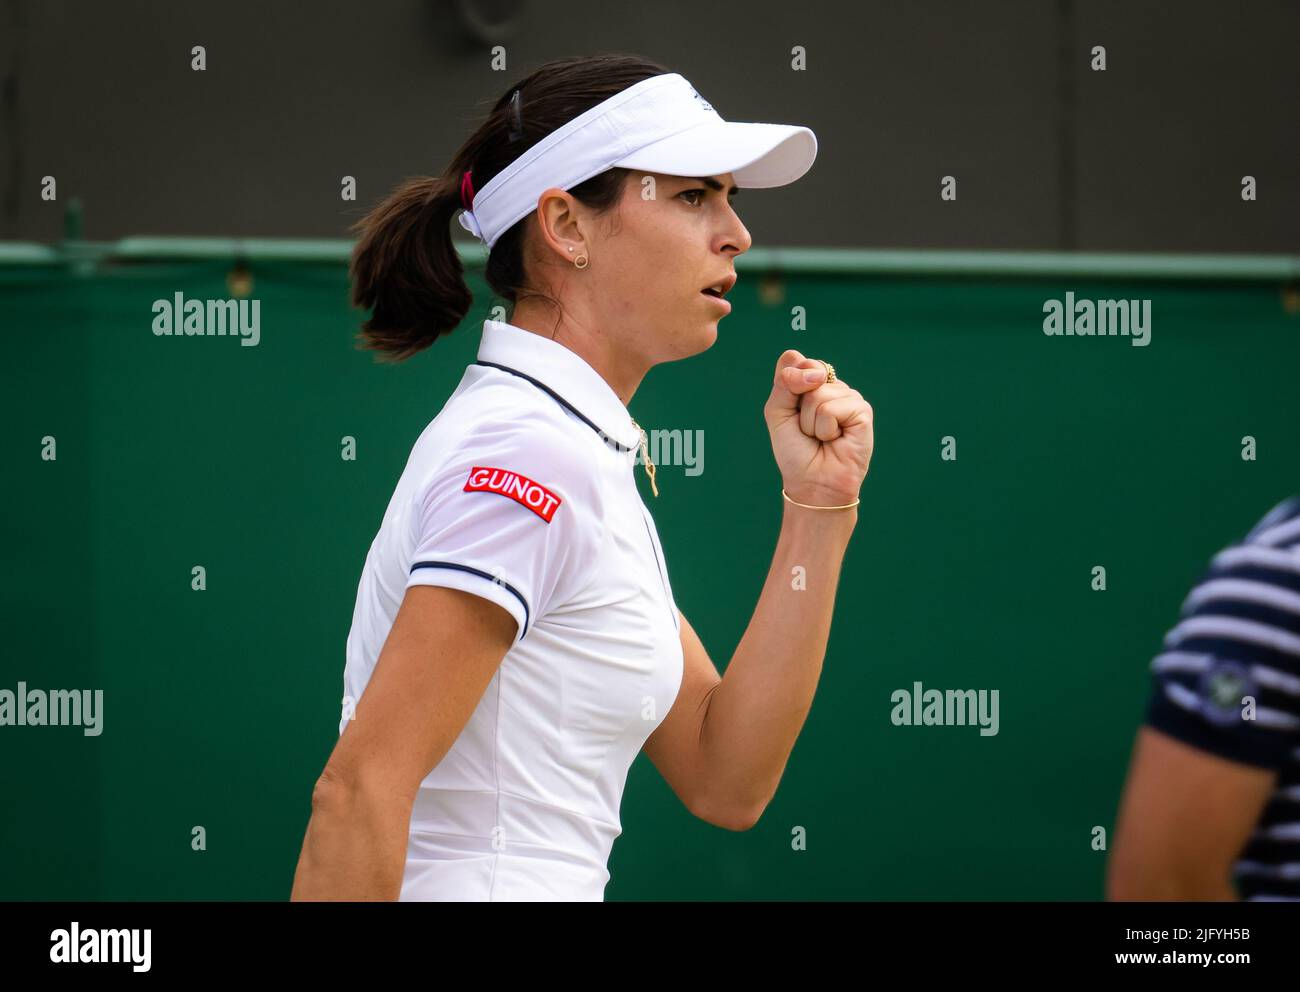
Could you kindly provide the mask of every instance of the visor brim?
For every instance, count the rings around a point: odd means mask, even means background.
[[[615,166],[669,175],[700,177],[732,173],[737,186],[745,188],[770,188],[790,184],[804,175],[810,168],[816,156],[817,144],[814,133],[808,127],[781,124],[719,121],[703,124],[646,146],[616,162]]]

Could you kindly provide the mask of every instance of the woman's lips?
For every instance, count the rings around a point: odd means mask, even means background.
[[[732,308],[730,302],[721,297],[711,295],[705,292],[701,291],[700,295],[723,308],[724,313],[730,313]]]

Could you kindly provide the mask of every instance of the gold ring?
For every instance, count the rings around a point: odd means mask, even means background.
[[[833,365],[823,360],[818,360],[825,366],[826,372],[826,382],[829,383],[837,381],[836,373]]]

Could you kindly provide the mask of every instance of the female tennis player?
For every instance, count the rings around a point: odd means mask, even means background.
[[[835,592],[873,446],[872,408],[826,363],[790,349],[778,356],[764,414],[783,485],[783,518],[766,584],[723,678],[674,600],[659,536],[634,481],[638,452],[657,494],[643,434],[628,408],[649,368],[703,352],[714,343],[736,277],[732,263],[752,242],[730,199],[737,187],[774,187],[793,182],[811,168],[817,143],[807,127],[724,121],[682,76],[638,57],[608,56],[549,62],[505,94],[441,177],[408,181],[361,222],[352,267],[354,302],[374,312],[362,327],[364,344],[400,361],[459,325],[472,303],[448,228],[453,214],[489,247],[486,280],[511,307],[509,320],[485,320],[476,360],[414,446],[365,561],[348,641],[340,737],[318,781],[292,892],[294,900],[603,900],[627,771],[642,748],[691,814],[727,830],[748,830],[771,800],[812,701],[826,648]],[[767,498],[748,484],[736,499]]]

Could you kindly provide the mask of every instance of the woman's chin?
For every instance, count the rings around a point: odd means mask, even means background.
[[[701,333],[695,337],[695,348],[689,354],[698,354],[713,346],[718,339],[720,318],[718,318],[705,323]]]

